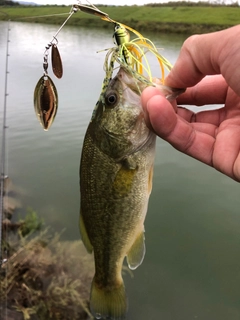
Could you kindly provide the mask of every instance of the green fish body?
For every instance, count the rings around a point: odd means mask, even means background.
[[[88,127],[83,144],[80,171],[81,208],[80,217],[80,230],[83,241],[88,252],[94,252],[95,266],[95,274],[92,284],[90,303],[91,311],[96,318],[124,319],[127,309],[127,301],[121,272],[124,258],[127,257],[127,262],[130,269],[135,269],[142,263],[145,253],[144,228],[144,222],[147,210],[149,197],[151,193],[156,136],[146,125],[141,104],[140,92],[146,87],[145,83],[135,78],[123,68],[120,68],[115,78],[111,80],[105,93],[104,98],[99,101],[92,119]]]

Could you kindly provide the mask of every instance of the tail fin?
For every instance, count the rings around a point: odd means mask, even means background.
[[[123,282],[117,287],[110,290],[105,288],[99,288],[93,279],[91,291],[90,308],[92,313],[96,319],[104,319],[107,317],[113,320],[120,320],[125,319],[126,314],[127,310],[127,301]]]

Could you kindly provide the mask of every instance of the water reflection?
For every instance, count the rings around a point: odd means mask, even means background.
[[[239,265],[240,261],[239,254],[240,239],[239,188],[237,183],[196,161],[177,152],[162,140],[158,139],[153,188],[146,224],[146,240],[147,252],[143,265],[135,271],[133,279],[126,275],[125,280],[130,303],[129,319],[143,320],[147,319],[180,320],[197,319],[240,320],[239,288],[240,276]],[[59,94],[59,108],[57,117],[49,132],[43,132],[35,116],[33,106],[33,93],[35,84],[42,74],[42,59],[45,46],[56,31],[56,26],[21,23],[12,23],[10,38],[9,82],[8,117],[8,163],[9,173],[15,184],[21,186],[25,205],[34,208],[45,221],[59,231],[66,227],[65,238],[70,240],[80,238],[77,224],[79,207],[79,185],[78,168],[83,136],[93,108],[98,98],[104,73],[103,68],[104,52],[95,52],[112,46],[112,36],[108,30],[90,30],[66,26],[59,35],[58,44],[64,67],[64,77],[60,80],[56,79],[55,83]],[[162,48],[165,55],[173,64],[185,37],[145,33],[145,35],[156,43],[157,47]],[[1,70],[4,70],[5,52],[5,23],[0,21],[0,56]],[[0,102],[4,93],[2,93],[4,73],[0,73]]]

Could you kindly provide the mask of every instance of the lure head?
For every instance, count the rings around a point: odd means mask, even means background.
[[[122,45],[129,42],[130,40],[130,35],[126,28],[122,25],[121,24],[116,22],[114,28],[114,32],[113,37],[115,41],[114,41],[117,46]]]
[[[119,23],[115,23],[113,38],[114,38],[114,42],[119,48],[120,58],[124,58],[123,59],[127,64],[131,64],[131,60],[130,53],[126,45],[129,43],[130,39],[130,35],[128,31],[123,25]]]

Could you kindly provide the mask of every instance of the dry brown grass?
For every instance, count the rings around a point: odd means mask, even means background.
[[[37,236],[30,238],[26,237],[20,239],[19,244],[7,261],[2,265],[1,272],[1,283],[0,292],[2,319],[7,320],[13,319],[15,320],[22,319],[26,320],[31,319],[48,320],[53,319],[59,320],[92,319],[88,309],[88,302],[91,284],[94,268],[92,256],[87,254],[81,241],[60,241],[59,235],[55,235],[50,240],[46,230]]]

